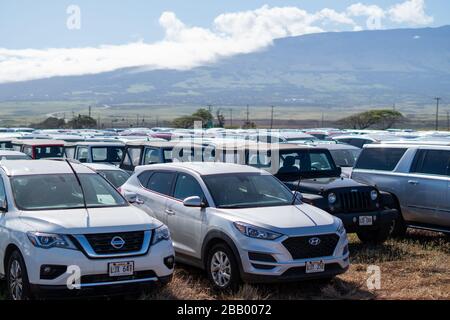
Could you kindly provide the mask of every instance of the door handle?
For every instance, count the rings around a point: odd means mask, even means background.
[[[408,180],[408,183],[412,185],[417,185],[420,183],[416,180]]]
[[[139,205],[140,205],[144,204],[144,200],[140,199],[141,198],[136,198],[135,203]]]
[[[166,209],[165,211],[167,214],[172,216],[176,214],[175,213],[174,211],[170,209]]]

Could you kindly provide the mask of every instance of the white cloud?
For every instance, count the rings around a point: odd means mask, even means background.
[[[391,20],[397,23],[405,23],[411,25],[426,25],[431,23],[434,21],[433,17],[427,15],[425,11],[425,0],[409,0],[399,4],[395,5],[388,10]]]
[[[184,25],[173,12],[163,12],[158,22],[165,31],[165,38],[159,42],[147,43],[140,41],[121,45],[78,48],[60,48],[15,50],[0,48],[0,82],[20,81],[58,76],[91,74],[115,70],[120,68],[145,66],[146,69],[187,69],[213,62],[220,58],[259,50],[272,44],[274,39],[333,30],[353,30],[358,31],[364,29],[354,21],[352,17],[367,16],[369,20],[374,17],[381,18],[385,17],[385,11],[377,6],[358,3],[351,6],[344,12],[339,12],[326,8],[314,13],[310,13],[297,7],[270,7],[266,5],[255,10],[222,14],[216,17],[210,29]],[[417,21],[417,15],[422,15],[422,22],[431,19],[424,14],[423,2],[413,0],[391,8],[390,14],[395,14],[396,19],[405,18],[400,12],[408,11],[410,19]],[[415,3],[412,10],[409,2]]]

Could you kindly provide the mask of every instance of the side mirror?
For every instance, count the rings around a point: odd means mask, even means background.
[[[124,194],[125,199],[130,203],[132,204],[135,203],[139,203],[139,201],[138,197],[136,193],[126,192]]]
[[[4,213],[8,211],[8,207],[6,199],[4,199],[0,201],[0,213]]]
[[[204,207],[205,205],[205,204],[200,197],[196,196],[191,196],[193,197],[189,197],[183,200],[183,205],[187,207]]]

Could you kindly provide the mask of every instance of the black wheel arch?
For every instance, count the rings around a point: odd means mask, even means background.
[[[242,263],[239,252],[233,240],[227,234],[222,231],[216,230],[211,230],[206,236],[203,242],[201,255],[202,265],[206,271],[206,266],[208,254],[208,251],[215,245],[219,243],[224,243],[228,245],[233,252],[238,264],[239,270],[242,275],[243,272]]]

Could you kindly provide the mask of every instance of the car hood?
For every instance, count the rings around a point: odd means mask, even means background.
[[[302,179],[300,183],[300,192],[310,193],[314,194],[318,194],[332,189],[336,189],[349,187],[353,188],[366,186],[351,179],[343,177],[328,177],[324,178]],[[284,182],[291,190],[297,189],[298,181],[294,181],[290,182]]]
[[[309,229],[317,232],[318,228],[328,232],[335,232],[337,225],[336,218],[324,211],[320,209],[304,203],[299,205],[254,208],[240,209],[218,209],[234,221],[239,221],[269,229],[284,234],[296,234],[305,232]]]
[[[66,234],[83,234],[96,233],[121,232],[144,230],[149,230],[159,227],[162,223],[146,214],[145,212],[132,206],[124,206],[126,207],[80,209],[35,211],[23,211],[20,215],[20,220],[28,225],[30,230],[42,232]]]

